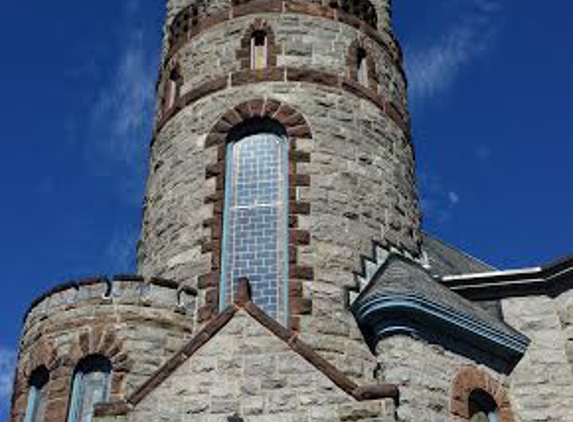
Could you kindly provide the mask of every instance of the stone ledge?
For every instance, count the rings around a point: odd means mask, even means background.
[[[262,71],[252,70],[243,70],[226,75],[218,76],[198,86],[193,90],[181,96],[170,110],[166,111],[165,115],[158,121],[155,132],[156,136],[171,119],[188,106],[210,95],[230,88],[239,87],[244,85],[265,82],[286,82],[309,83],[329,87],[337,88],[370,102],[374,105],[404,133],[409,140],[411,136],[409,117],[398,111],[397,107],[389,101],[384,101],[376,91],[360,84],[346,76],[342,76],[308,68],[283,67],[269,68]],[[218,123],[215,131],[209,135],[206,142],[209,147],[221,144],[224,140],[220,133],[225,133],[225,128],[220,126],[234,126],[233,121],[228,121],[231,116],[226,116],[224,120]],[[290,137],[306,138],[312,135],[308,131],[308,125],[296,125],[287,125],[287,131]],[[217,168],[212,169],[214,174],[223,170]],[[240,120],[242,116],[238,115],[236,120]],[[286,113],[283,109],[280,113]]]

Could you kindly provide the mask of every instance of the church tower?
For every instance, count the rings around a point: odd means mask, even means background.
[[[391,28],[389,0],[277,1],[192,1],[170,0],[158,94],[158,111],[139,252],[139,268],[142,275],[167,278],[198,289],[198,324],[205,323],[234,300],[239,279],[246,276],[251,282],[254,302],[286,326],[312,337],[331,353],[342,353],[353,329],[345,302],[346,291],[356,288],[355,273],[361,270],[361,255],[372,255],[373,244],[392,246],[415,258],[420,254],[420,216],[415,186],[414,161],[401,50]]]
[[[59,286],[35,301],[25,317],[10,422],[345,422],[514,421],[511,398],[525,410],[536,411],[527,394],[527,371],[514,370],[528,349],[531,340],[507,324],[528,328],[513,290],[499,287],[526,273],[495,272],[493,268],[422,233],[402,52],[391,25],[391,0],[168,0],[157,94],[157,106],[138,253],[138,274],[84,280]],[[553,281],[563,274],[561,263],[532,276]]]

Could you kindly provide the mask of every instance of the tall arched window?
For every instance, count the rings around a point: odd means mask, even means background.
[[[486,393],[481,390],[476,390],[470,394],[468,406],[469,408],[470,422],[498,422],[498,410],[496,402]]]
[[[267,67],[268,63],[268,38],[266,32],[262,30],[256,30],[251,36],[251,69],[263,69]]]
[[[82,360],[78,365],[74,375],[71,402],[69,411],[68,422],[91,422],[93,414],[93,409],[95,404],[107,401],[109,397],[110,384],[112,369],[111,362],[105,357],[98,355],[93,355]]]
[[[44,418],[46,399],[46,389],[49,379],[49,373],[46,367],[42,366],[34,371],[31,376],[29,382],[29,390],[25,422],[41,422]]]
[[[252,300],[270,315],[286,321],[288,289],[288,140],[283,127],[269,119],[257,118],[246,122],[232,132],[227,149],[226,183],[222,256],[222,286],[221,303],[223,307],[234,300],[239,279],[245,277],[249,279],[252,289]]]

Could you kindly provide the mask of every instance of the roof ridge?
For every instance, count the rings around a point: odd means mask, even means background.
[[[148,395],[205,345],[230,322],[240,310],[246,311],[253,319],[266,328],[275,336],[281,340],[292,350],[313,366],[347,394],[353,397],[358,401],[364,401],[388,398],[397,399],[399,394],[398,386],[391,384],[381,384],[360,386],[312,349],[309,345],[300,339],[298,333],[286,328],[266,313],[251,300],[249,282],[245,279],[240,280],[238,300],[213,319],[127,398],[121,401],[96,405],[95,416],[117,416],[127,414]]]

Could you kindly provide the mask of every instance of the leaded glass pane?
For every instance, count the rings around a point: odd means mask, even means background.
[[[237,279],[248,277],[252,287],[253,301],[274,318],[283,318],[286,314],[285,304],[287,271],[287,235],[286,210],[288,150],[287,141],[283,136],[272,133],[258,133],[246,136],[230,145],[228,153],[230,164],[228,168],[226,208],[225,213],[225,245],[223,253],[223,269],[226,288],[225,298],[228,304],[233,301],[237,286]]]

